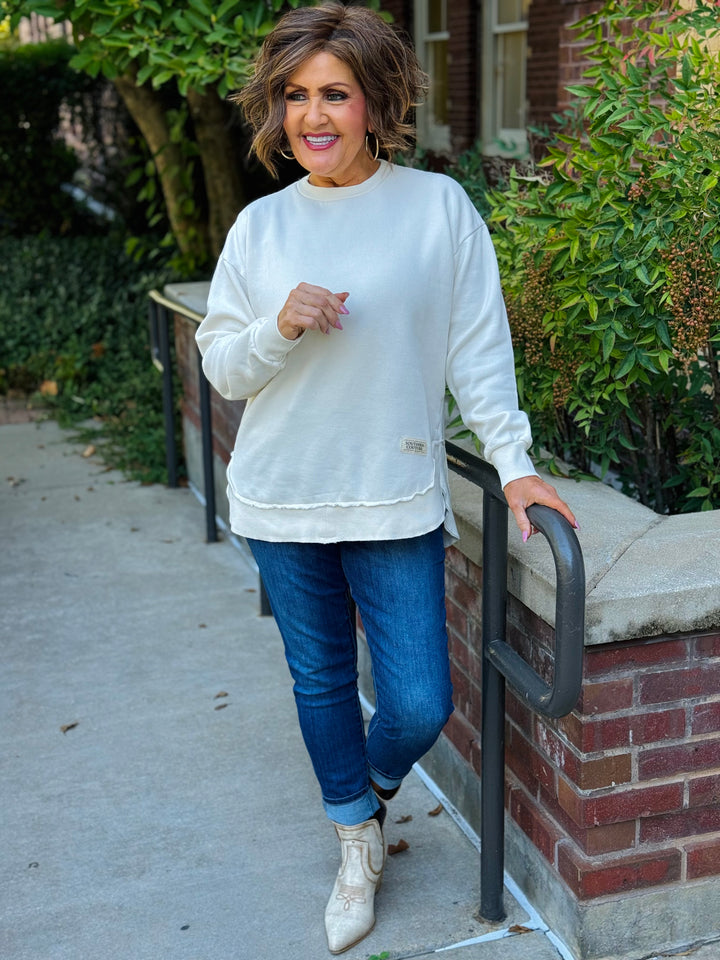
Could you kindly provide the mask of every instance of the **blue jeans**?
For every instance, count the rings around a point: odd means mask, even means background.
[[[442,528],[422,536],[390,541],[353,541],[325,544],[247,540],[255,557],[285,646],[302,734],[318,779],[326,812],[334,822],[352,826],[370,818],[379,806],[369,781],[385,788],[397,787],[415,762],[432,746],[453,709],[444,607],[444,555]],[[357,644],[349,597],[353,598],[361,614],[371,656],[377,706],[366,735],[357,686]]]

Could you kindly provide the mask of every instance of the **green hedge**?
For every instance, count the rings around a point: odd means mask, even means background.
[[[46,380],[57,387],[57,396],[45,394],[44,398],[64,424],[73,424],[94,417],[98,419],[92,433],[108,463],[123,470],[130,477],[150,482],[166,480],[160,376],[150,361],[147,291],[174,278],[160,270],[150,273],[125,254],[122,237],[38,237],[0,238],[0,394],[10,389],[34,391]]]

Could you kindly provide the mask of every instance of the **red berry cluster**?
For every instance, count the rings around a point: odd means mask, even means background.
[[[669,276],[669,290],[672,315],[670,326],[673,345],[678,356],[691,360],[705,347],[714,326],[720,323],[720,291],[718,287],[718,271],[711,254],[699,240],[693,239],[687,241],[675,240],[663,254]]]

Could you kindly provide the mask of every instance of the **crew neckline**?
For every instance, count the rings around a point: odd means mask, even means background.
[[[326,202],[352,198],[366,193],[376,188],[390,173],[392,166],[389,162],[380,159],[378,168],[370,177],[358,184],[344,187],[321,187],[314,185],[309,182],[310,173],[298,181],[296,185],[300,193],[309,198]]]

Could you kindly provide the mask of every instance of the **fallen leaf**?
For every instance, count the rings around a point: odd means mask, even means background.
[[[11,476],[7,478],[8,484],[12,487],[16,487],[25,482],[25,478],[18,478]]]
[[[434,817],[439,815],[444,809],[442,803],[437,806],[437,807],[430,811],[428,811],[428,816]]]
[[[207,626],[205,623],[201,623],[197,625],[199,626],[198,627],[203,629],[208,627]]]
[[[387,851],[388,855],[392,856],[405,851],[409,849],[409,845],[404,839],[400,839],[397,844],[388,844]]]
[[[89,444],[85,449],[82,454],[83,458],[88,458],[95,454],[96,448],[94,444]]]
[[[509,927],[508,930],[509,933],[518,934],[522,934],[534,932],[532,929],[522,925],[514,924]]]
[[[56,381],[52,380],[44,380],[40,386],[40,394],[47,396],[57,396],[58,392],[58,385]]]
[[[60,728],[61,732],[64,734],[78,726],[79,721],[76,721],[65,725],[62,725]]]
[[[399,817],[399,818],[395,820],[395,824],[401,824],[409,822],[414,818],[410,814]]]
[[[229,694],[228,693],[224,691],[220,691],[215,695],[213,699],[219,699],[224,698],[229,696]]]
[[[227,707],[228,705],[227,703],[223,703],[218,705],[214,708],[216,711],[221,710]]]

